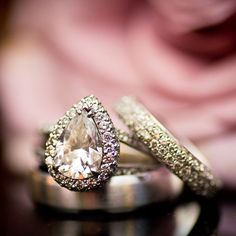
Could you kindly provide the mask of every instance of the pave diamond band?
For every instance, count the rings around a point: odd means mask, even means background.
[[[119,116],[130,129],[137,137],[138,140],[143,143],[152,156],[164,165],[181,179],[195,192],[200,195],[209,197],[215,194],[220,185],[219,181],[213,174],[208,167],[204,164],[182,145],[173,136],[144,106],[131,97],[123,97],[117,106],[116,110]]]

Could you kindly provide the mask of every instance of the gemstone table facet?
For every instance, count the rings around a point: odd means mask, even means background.
[[[77,114],[70,122],[66,128],[61,136],[59,141],[56,146],[56,155],[54,158],[54,165],[58,170],[62,174],[68,177],[76,179],[84,179],[92,177],[97,172],[99,172],[100,166],[102,161],[103,153],[102,143],[99,131],[94,121],[91,117],[88,117],[88,112],[83,109],[81,115]]]

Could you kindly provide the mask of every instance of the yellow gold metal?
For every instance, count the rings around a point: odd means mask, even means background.
[[[117,107],[117,112],[126,125],[127,125],[140,142],[143,143],[151,155],[159,162],[163,164],[172,172],[185,182],[193,191],[200,195],[209,197],[215,194],[220,185],[220,181],[215,177],[209,167],[201,161],[175,138],[153,115],[141,104],[131,97],[123,97]]]

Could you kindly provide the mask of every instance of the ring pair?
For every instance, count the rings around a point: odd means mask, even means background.
[[[204,163],[179,142],[144,106],[132,97],[123,97],[117,105],[116,110],[119,116],[129,128],[131,132],[130,134],[115,128],[111,119],[104,107],[97,98],[92,95],[84,98],[70,108],[65,114],[53,127],[49,133],[49,137],[46,143],[45,160],[50,175],[62,186],[70,190],[79,191],[87,191],[104,185],[122,166],[122,164],[118,165],[120,157],[120,142],[125,143],[149,156],[143,159],[151,163],[155,160],[152,168],[156,168],[161,164],[165,166],[178,177],[196,193],[200,195],[210,197],[214,195],[219,186],[219,181],[212,173],[206,163]],[[144,170],[146,165],[137,161],[136,168],[133,162],[131,168],[136,169]],[[124,163],[127,162],[124,157]]]

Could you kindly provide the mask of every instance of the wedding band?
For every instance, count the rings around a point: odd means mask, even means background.
[[[104,184],[103,188],[98,189],[85,192],[81,192],[71,191],[58,185],[50,175],[44,170],[46,168],[38,168],[30,172],[29,177],[29,187],[32,198],[36,203],[50,208],[59,210],[63,212],[74,213],[85,210],[101,210],[112,213],[119,212],[126,212],[153,203],[173,200],[182,192],[183,184],[177,177],[164,169],[161,165],[159,169],[143,172],[129,173],[128,169],[125,171],[117,171],[116,175],[112,176],[109,181]]]
[[[77,104],[73,105],[57,123],[51,129],[48,135],[48,139],[46,143],[45,160],[49,173],[54,179],[58,183],[62,186],[70,190],[79,191],[87,191],[101,186],[113,176],[116,171],[120,157],[120,141],[136,148],[139,149],[138,143],[134,140],[126,133],[115,128],[107,112],[97,98],[92,95],[80,100]],[[135,160],[131,161],[132,157],[122,152],[123,159],[120,166],[124,165],[141,169],[148,165],[153,169],[155,165],[150,157],[144,154],[141,158],[140,155],[136,155]]]
[[[213,174],[209,167],[201,161],[178,141],[146,108],[132,97],[123,97],[117,106],[116,110],[119,116],[130,129],[140,142],[144,144],[146,148],[154,158],[164,165],[181,179],[195,192],[200,195],[210,197],[214,195],[220,186],[220,182]]]

